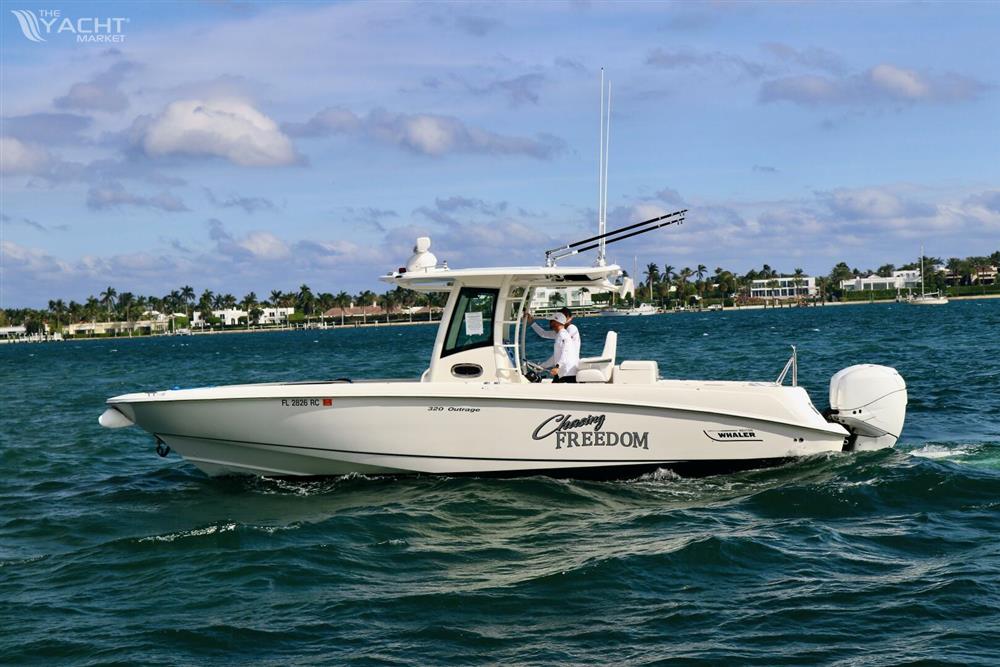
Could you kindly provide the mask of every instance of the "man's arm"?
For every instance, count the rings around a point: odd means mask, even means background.
[[[538,323],[533,321],[531,325],[532,330],[538,335],[543,338],[548,339],[554,339],[557,337],[557,333],[555,331],[543,329]]]

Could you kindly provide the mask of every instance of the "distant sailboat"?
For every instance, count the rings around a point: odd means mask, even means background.
[[[925,293],[924,266],[924,252],[922,245],[921,250],[921,267],[920,271],[921,289],[921,294],[916,297],[911,297],[907,302],[913,305],[944,305],[950,302],[948,298],[942,295],[937,291],[929,293]]]
[[[646,316],[658,314],[659,312],[658,308],[648,303],[643,303],[629,308],[619,308],[611,307],[603,309],[599,313],[600,316],[608,317],[631,316]],[[634,267],[633,276],[638,276],[637,257],[634,257]],[[650,298],[652,298],[652,288],[650,283]]]

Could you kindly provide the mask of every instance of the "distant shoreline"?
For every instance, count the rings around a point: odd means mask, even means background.
[[[134,336],[103,336],[66,338],[65,342],[159,338],[167,336],[176,337],[228,334],[247,334],[298,331],[321,331],[440,324],[440,320],[422,321],[379,322],[325,325],[325,327],[297,328],[270,328],[193,331],[188,334],[161,334]],[[755,305],[727,307],[720,311],[667,311],[659,314],[674,314],[696,312],[706,313],[716,312],[760,310],[793,310],[799,308],[814,308],[901,303],[893,299],[883,299],[881,300],[862,300],[829,302],[799,306],[792,304],[773,306]],[[947,297],[953,301],[992,299],[1000,299],[1000,294],[982,294]],[[583,317],[597,317],[597,313]],[[37,341],[41,342],[57,342],[55,341]]]

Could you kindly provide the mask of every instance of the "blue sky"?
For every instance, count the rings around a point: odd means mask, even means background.
[[[690,208],[687,224],[608,249],[620,264],[720,265],[742,272],[766,262],[783,271],[827,272],[840,259],[861,268],[911,261],[924,243],[930,255],[984,255],[1000,248],[1000,94],[998,83],[1000,4],[994,3],[386,3],[66,3],[42,7],[4,1],[1,18],[2,306],[42,306],[51,298],[81,299],[107,286],[157,296],[185,284],[239,295],[309,285],[316,291],[380,289],[375,277],[403,263],[416,235],[430,234],[437,255],[454,266],[539,263],[544,249],[591,233],[596,226],[599,67],[606,67],[613,86],[609,197],[609,221],[622,224],[683,207]],[[125,18],[118,43],[81,43],[69,28],[56,32],[66,17],[74,27],[112,18]],[[57,20],[38,42],[25,37],[13,9]]]

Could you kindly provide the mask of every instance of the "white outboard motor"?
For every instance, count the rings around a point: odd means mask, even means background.
[[[851,434],[845,449],[849,451],[864,451],[891,447],[896,443],[903,426],[907,402],[906,382],[894,368],[878,365],[864,364],[851,366],[841,370],[830,379],[830,410],[827,414],[828,420],[839,423],[849,430]]]

